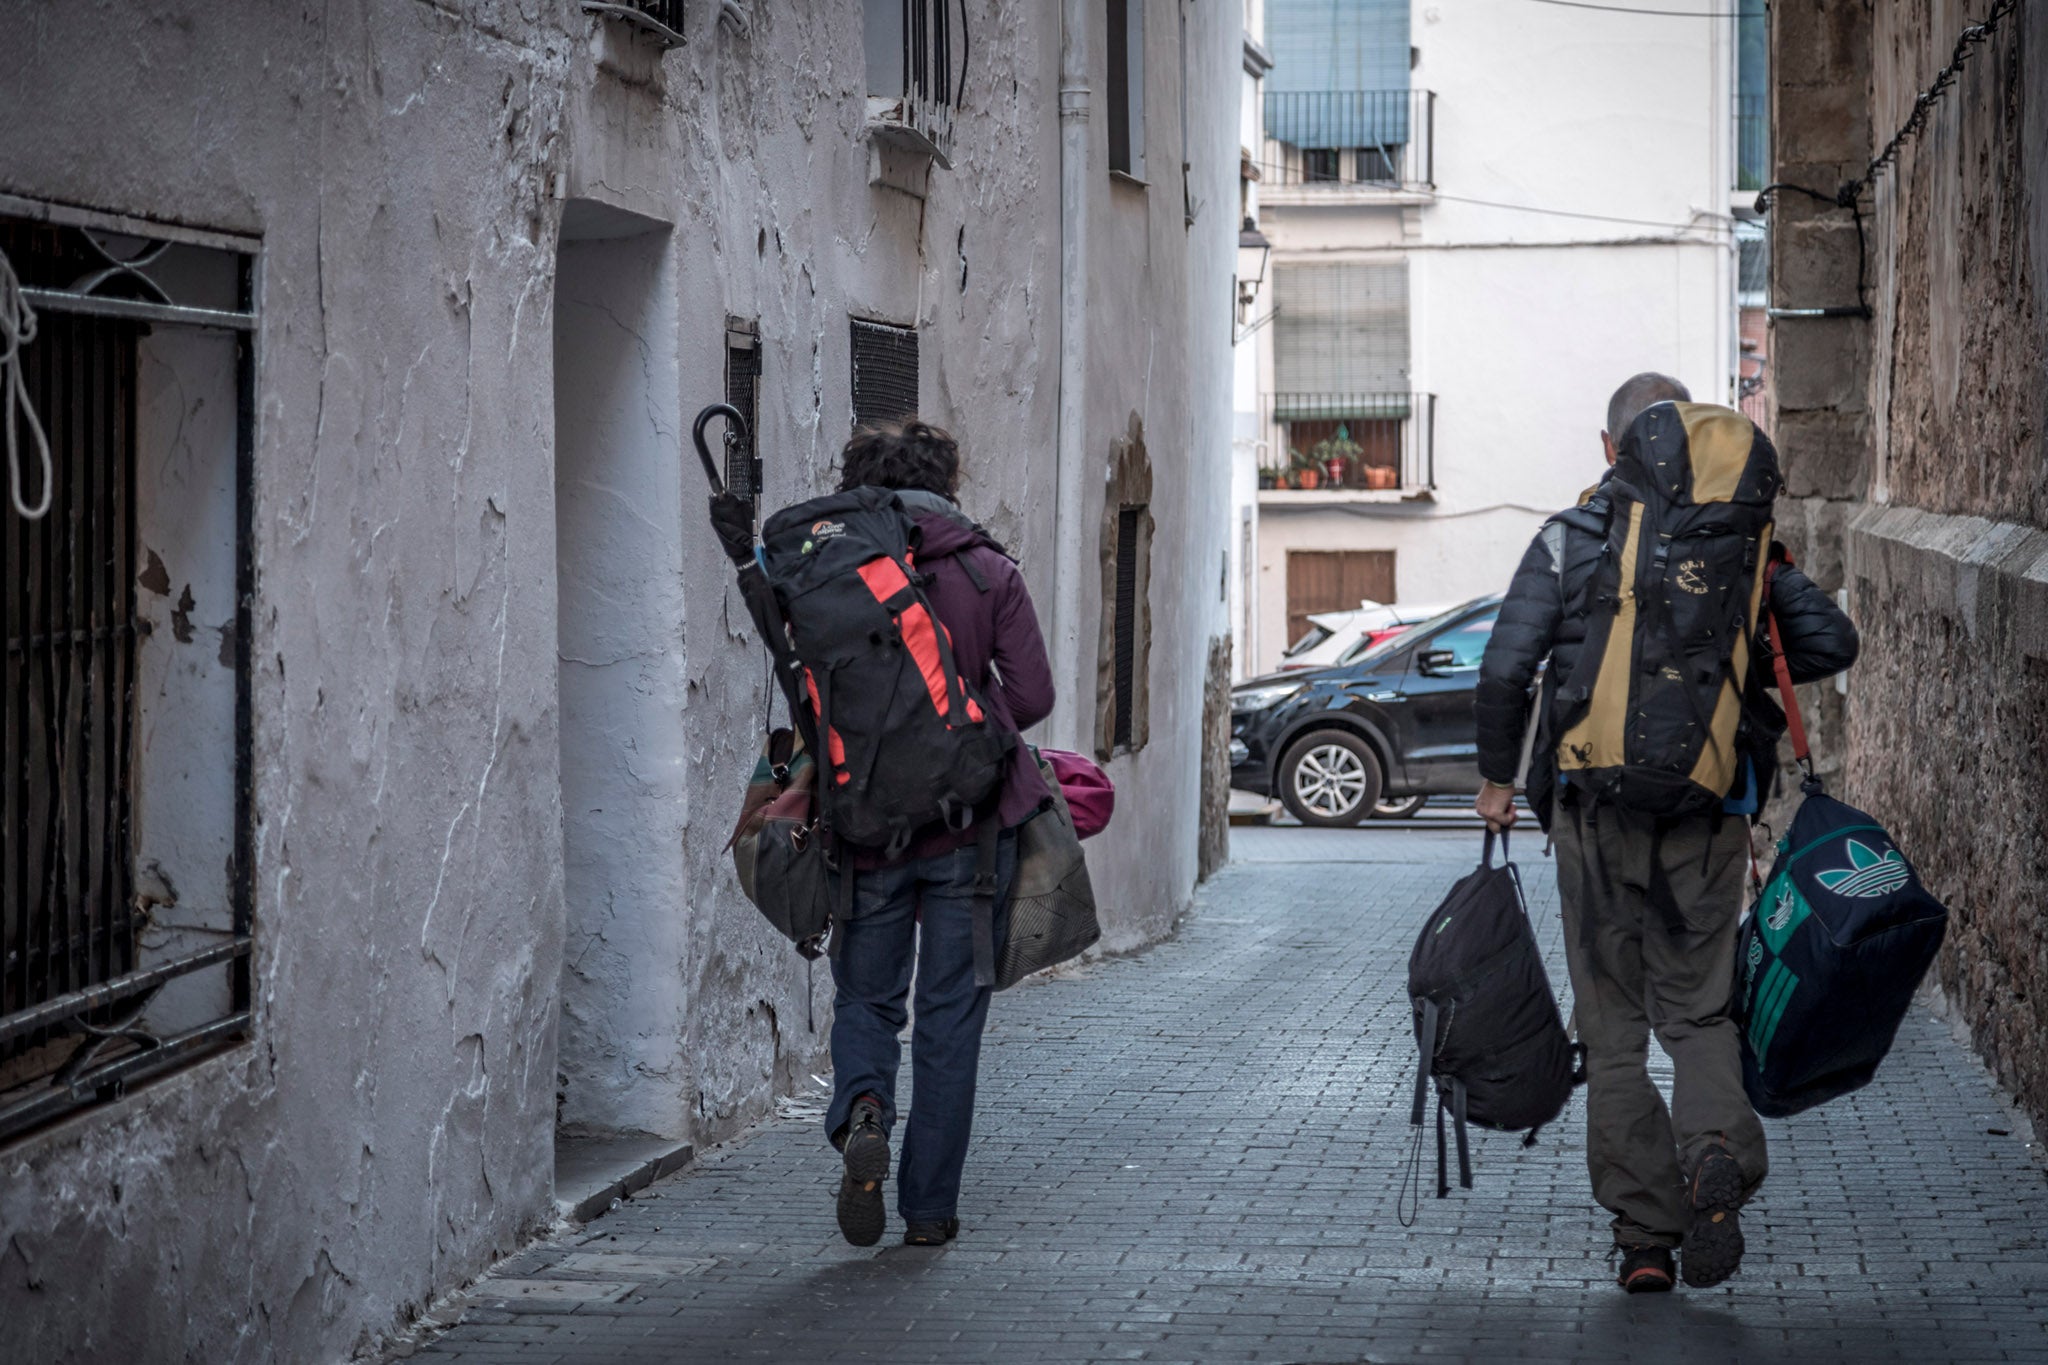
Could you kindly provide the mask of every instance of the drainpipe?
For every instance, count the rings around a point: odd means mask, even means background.
[[[1095,8],[1086,0],[1062,0],[1059,95],[1061,255],[1060,264],[1060,350],[1055,507],[1055,546],[1052,660],[1060,701],[1054,728],[1058,742],[1074,750],[1088,750],[1081,737],[1093,690],[1081,677],[1081,610],[1085,577],[1096,569],[1086,533],[1086,320],[1087,262],[1085,213],[1087,205],[1090,101],[1087,36]]]

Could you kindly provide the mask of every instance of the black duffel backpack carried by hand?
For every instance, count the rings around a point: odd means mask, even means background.
[[[1399,1204],[1406,1205],[1412,1183],[1416,1202],[1399,1215],[1405,1227],[1419,1210],[1420,1153],[1431,1082],[1435,1083],[1437,1104],[1438,1198],[1448,1196],[1446,1117],[1455,1125],[1461,1187],[1473,1187],[1466,1125],[1525,1132],[1524,1145],[1534,1144],[1536,1130],[1558,1117],[1583,1077],[1582,1052],[1567,1035],[1526,910],[1518,869],[1508,858],[1506,833],[1500,835],[1503,863],[1492,864],[1495,833],[1487,832],[1480,866],[1460,880],[1421,926],[1410,960],[1408,985],[1419,1055],[1411,1119],[1416,1133]]]

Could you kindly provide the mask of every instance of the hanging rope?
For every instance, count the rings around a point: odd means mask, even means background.
[[[36,337],[37,315],[21,295],[19,282],[4,251],[0,251],[0,394],[4,394],[0,422],[4,424],[10,482],[9,491],[14,511],[25,520],[38,520],[47,514],[51,505],[55,471],[47,436],[28,398],[19,350]],[[15,415],[17,404],[32,436],[41,462],[40,501],[34,508],[27,505],[24,496]]]

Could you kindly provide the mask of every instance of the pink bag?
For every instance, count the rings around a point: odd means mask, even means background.
[[[1086,839],[1102,831],[1112,819],[1115,802],[1115,788],[1102,768],[1082,754],[1043,747],[1039,752],[1056,776],[1069,807],[1076,833],[1080,839]]]

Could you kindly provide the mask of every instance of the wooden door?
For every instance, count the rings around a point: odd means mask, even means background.
[[[1288,644],[1298,639],[1309,630],[1308,616],[1324,612],[1356,609],[1362,600],[1392,603],[1395,589],[1395,551],[1291,551],[1287,558]]]

